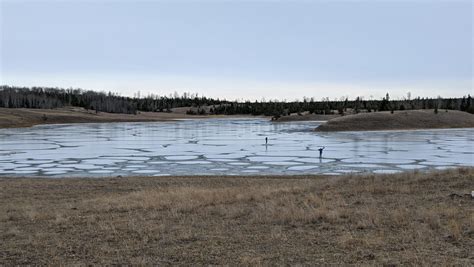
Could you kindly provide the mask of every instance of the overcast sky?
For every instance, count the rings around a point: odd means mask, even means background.
[[[132,1],[25,1],[1,0],[1,55],[0,84],[24,86],[46,86],[75,87],[119,92],[123,95],[132,95],[140,89],[142,96],[148,93],[163,94],[186,91],[230,99],[282,99],[292,100],[306,96],[315,98],[349,96],[382,97],[387,92],[396,97],[404,97],[409,90],[413,96],[462,96],[473,92],[473,1],[373,1]]]

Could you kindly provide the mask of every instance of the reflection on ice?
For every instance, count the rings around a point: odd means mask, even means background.
[[[426,167],[427,166],[419,165],[398,165],[396,166],[402,169],[408,169],[406,170],[415,169],[421,169]]]
[[[251,166],[247,167],[247,169],[267,169],[270,167],[268,166]]]
[[[288,170],[300,171],[309,170],[317,168],[319,168],[319,166],[315,165],[307,165],[303,166],[297,166],[289,167]]]
[[[174,122],[46,125],[23,129],[0,129],[0,175],[66,176],[171,175],[189,175],[290,174],[316,174],[339,175],[345,173],[369,172],[378,173],[394,173],[407,170],[443,169],[455,166],[474,166],[473,129],[430,130],[420,131],[396,131],[321,133],[308,131],[318,125],[314,122],[272,123],[262,119],[215,119],[211,120],[194,120]],[[319,158],[319,146],[325,146],[323,157]],[[265,145],[265,137],[269,138],[269,144]]]
[[[304,163],[297,162],[285,161],[287,162],[283,161],[275,161],[273,162],[264,162],[264,164],[273,165],[287,166],[294,165],[299,165]]]
[[[168,160],[190,160],[198,158],[197,156],[166,156],[165,158]]]
[[[203,164],[210,164],[213,162],[207,161],[178,161],[175,163],[188,165]]]
[[[152,174],[159,172],[158,170],[135,170],[137,171],[131,171],[134,173],[143,174],[147,174],[154,173]]]

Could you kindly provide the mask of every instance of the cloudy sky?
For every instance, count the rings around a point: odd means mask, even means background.
[[[1,35],[0,84],[24,86],[41,86],[78,87],[97,90],[113,91],[132,96],[139,90],[143,96],[149,93],[162,94],[188,91],[215,97],[231,99],[282,99],[292,100],[306,96],[315,98],[348,96],[381,97],[387,92],[396,97],[404,97],[408,91],[414,96],[462,96],[473,92],[473,1],[414,0],[388,1],[381,0],[351,1],[116,1],[109,0],[95,1],[44,1],[0,0]]]

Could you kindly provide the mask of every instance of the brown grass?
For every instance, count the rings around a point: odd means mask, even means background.
[[[218,115],[208,116],[188,115],[184,112],[190,108],[175,108],[172,113],[162,112],[140,112],[136,115],[130,114],[118,114],[102,112],[96,113],[92,110],[87,110],[77,107],[67,107],[58,109],[39,109],[7,108],[0,108],[0,128],[30,127],[35,125],[44,124],[79,123],[94,123],[117,122],[142,122],[165,121],[181,119],[196,119],[209,118],[230,117],[228,116]],[[233,117],[246,117],[244,116],[230,116]]]
[[[474,115],[466,112],[451,110],[447,112],[440,109],[436,115],[433,110],[411,110],[409,111],[396,111],[392,114],[389,112],[382,112],[362,113],[335,118],[330,120],[326,123],[316,128],[316,131],[356,131],[379,130],[421,129],[442,128],[467,128],[474,127]]]
[[[288,116],[283,116],[276,120],[276,122],[282,122],[301,121],[327,121],[341,116],[339,115],[331,115],[311,114],[304,114],[300,115],[296,114],[292,114]]]
[[[207,265],[211,264],[248,265],[304,264],[437,265],[474,265],[474,200],[467,194],[474,189],[474,169],[456,169],[442,172],[333,177],[312,176],[280,177],[190,177],[99,179],[34,179],[0,178],[0,264],[8,265],[21,264],[160,264]]]
[[[92,110],[88,111],[82,108],[74,107],[65,107],[67,108],[53,109],[44,109],[0,108],[0,128],[25,127],[29,127],[34,125],[43,124],[74,123],[86,123],[109,122],[131,122],[162,121],[188,118],[187,114],[177,113],[169,113],[163,112],[159,113],[149,112],[141,112],[137,115],[129,114],[118,114],[102,112],[96,113]],[[194,116],[191,118],[204,118],[201,116]]]

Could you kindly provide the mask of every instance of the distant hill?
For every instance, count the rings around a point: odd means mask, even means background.
[[[421,129],[444,128],[467,128],[474,127],[474,115],[469,113],[453,110],[438,110],[438,114],[432,110],[412,110],[405,111],[385,112],[362,113],[344,116],[332,119],[316,128],[316,131],[356,131],[379,130]]]

